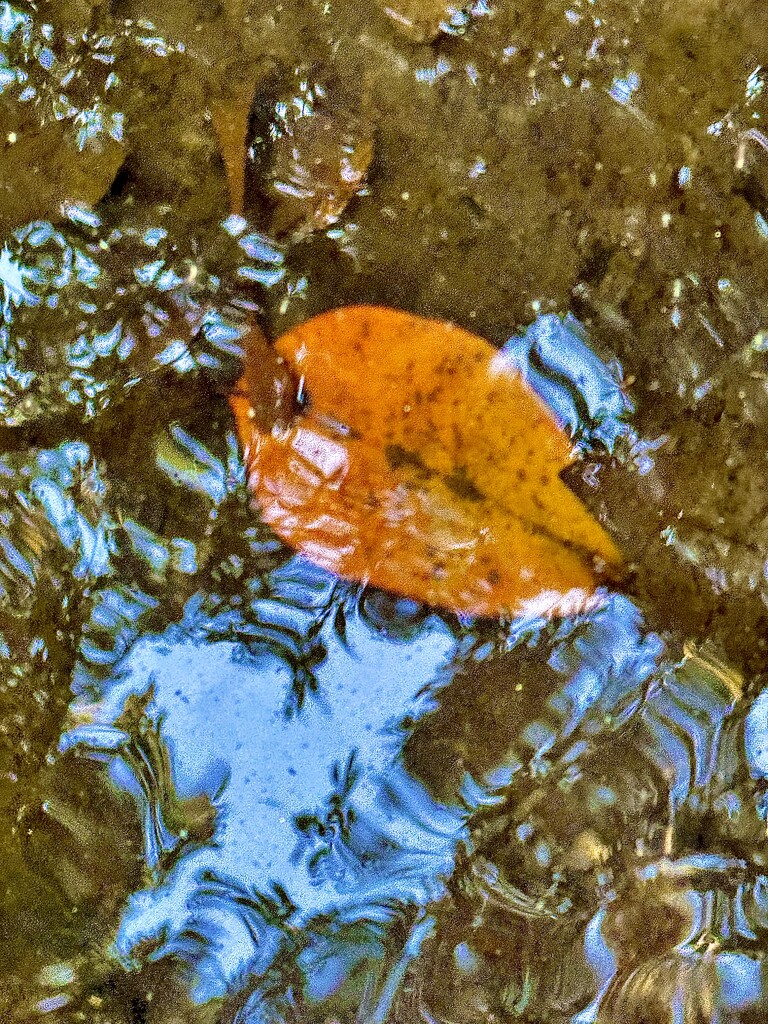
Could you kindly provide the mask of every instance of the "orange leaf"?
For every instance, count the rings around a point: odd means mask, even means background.
[[[250,486],[265,521],[290,546],[339,576],[368,583],[455,612],[488,616],[534,611],[543,614],[569,613],[589,605],[599,582],[617,574],[622,559],[612,540],[558,476],[571,460],[571,446],[548,408],[488,342],[453,325],[386,308],[360,306],[339,309],[314,318],[279,338],[274,348],[304,381],[312,404],[286,429],[267,433],[256,427],[248,398],[237,394],[230,399],[246,454]]]

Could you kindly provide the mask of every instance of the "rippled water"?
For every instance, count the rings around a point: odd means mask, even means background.
[[[768,20],[761,6],[647,3],[418,5],[193,3],[0,3],[0,286],[0,842],[6,871],[0,897],[0,1005],[3,1021],[112,1024],[257,1024],[288,1021],[577,1024],[758,1023],[768,1010],[763,967],[768,946],[768,696],[765,688],[766,584],[766,139],[761,130]],[[315,312],[358,300],[455,320],[494,341],[556,413],[579,453],[566,478],[628,556],[629,578],[588,613],[562,619],[469,620],[333,577],[284,548],[252,509],[227,397],[241,371],[243,327],[257,315],[272,337]],[[338,198],[326,176],[313,192],[299,152],[271,157],[269,129],[322,98],[330,136],[355,165],[355,191]],[[243,216],[233,215],[213,109],[255,92]],[[280,208],[283,166],[307,190]]]

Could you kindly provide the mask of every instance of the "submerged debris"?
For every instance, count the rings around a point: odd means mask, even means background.
[[[471,8],[479,5],[468,3],[452,3],[445,0],[378,0],[385,13],[404,36],[414,42],[423,43],[433,41],[441,32],[456,33],[464,29],[470,20]]]
[[[268,233],[277,238],[289,236],[294,242],[314,231],[324,230],[338,221],[349,203],[364,187],[373,154],[373,137],[371,127],[360,102],[341,94],[339,87],[311,80],[300,68],[285,84],[278,74],[262,85],[254,101],[249,153],[252,161],[247,173],[250,203],[262,202],[266,208],[260,212]]]

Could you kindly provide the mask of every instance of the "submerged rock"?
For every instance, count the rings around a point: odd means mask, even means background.
[[[272,77],[263,83],[254,101],[250,143],[252,162],[247,175],[251,203],[259,199],[266,206],[262,215],[268,233],[278,238],[288,236],[293,242],[315,231],[325,230],[339,220],[351,200],[364,188],[373,154],[372,129],[360,102],[344,96],[338,87],[318,80],[301,68],[292,75]]]

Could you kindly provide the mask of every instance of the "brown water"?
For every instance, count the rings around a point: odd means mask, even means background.
[[[3,322],[0,332],[0,836],[6,879],[0,890],[0,1006],[3,1020],[140,1024],[291,1021],[588,1023],[763,1022],[768,919],[766,623],[766,502],[768,138],[763,132],[768,14],[761,3],[476,3],[456,12],[430,1],[282,3],[0,2],[0,213]],[[554,622],[469,622],[334,579],[285,550],[250,509],[227,396],[241,369],[240,327],[257,316],[270,337],[322,310],[362,300],[456,321],[508,350],[573,431],[581,453],[567,479],[629,557],[628,583],[593,613]],[[234,218],[214,115],[252,97],[243,219]],[[298,156],[280,132],[298,117]]]

